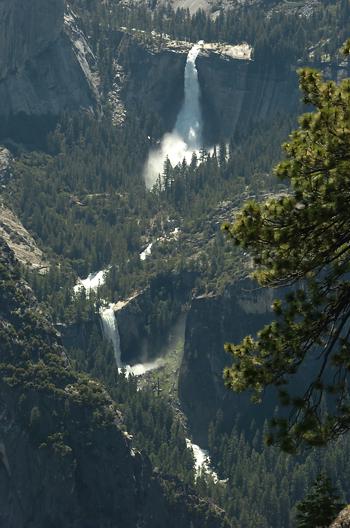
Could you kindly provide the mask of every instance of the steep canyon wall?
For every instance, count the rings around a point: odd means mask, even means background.
[[[62,111],[83,108],[95,108],[98,96],[96,78],[92,72],[94,58],[72,12],[65,5],[64,0],[34,0],[30,2],[23,2],[19,0],[0,0],[0,137],[11,137],[18,140],[29,141],[40,134],[42,129],[49,129],[57,115]]]
[[[217,143],[222,140],[227,140],[237,131],[247,133],[256,123],[272,121],[279,114],[294,114],[297,110],[300,97],[296,72],[289,68],[279,68],[271,62],[265,64],[260,61],[236,59],[222,56],[214,52],[206,51],[199,54],[196,62],[201,90],[201,99],[204,122],[204,140],[207,145]],[[127,75],[122,91],[122,97],[126,108],[133,109],[145,105],[150,113],[159,120],[158,130],[150,129],[150,133],[161,134],[172,130],[184,97],[184,69],[188,49],[183,49],[183,43],[174,44],[160,48],[151,49],[128,34],[121,34],[117,52],[117,60],[122,66]]]
[[[200,56],[198,60],[198,69],[202,95],[202,105],[204,117],[204,134],[208,143],[213,143],[230,138],[235,132],[248,133],[255,124],[263,122],[272,122],[278,114],[287,114],[292,115],[297,112],[300,96],[297,77],[296,73],[290,69],[279,69],[272,63],[264,63],[257,61],[238,60],[238,59],[225,60],[213,54],[207,56]]]
[[[224,342],[239,343],[247,334],[255,335],[258,330],[272,319],[271,305],[278,292],[260,288],[247,278],[228,287],[223,294],[201,296],[193,299],[187,319],[185,337],[185,348],[179,378],[179,396],[195,440],[202,446],[207,446],[208,425],[216,418],[217,411],[223,412],[224,423],[228,430],[236,423],[242,426],[249,426],[254,416],[257,422],[263,423],[265,417],[273,411],[276,400],[272,398],[266,400],[263,406],[253,405],[247,394],[234,394],[225,388],[223,380],[223,368],[231,365],[231,358],[224,350]]]

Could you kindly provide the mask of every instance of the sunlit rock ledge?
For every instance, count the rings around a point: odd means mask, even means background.
[[[349,528],[350,526],[350,505],[349,505],[344,509],[342,510],[336,519],[331,525],[330,528]]]
[[[240,44],[234,45],[222,43],[203,43],[201,53],[213,53],[218,55],[222,58],[227,59],[250,60],[252,59],[253,49],[248,43],[245,42]]]
[[[142,43],[147,49],[153,53],[159,53],[169,51],[176,53],[187,54],[195,43],[187,41],[172,39],[168,34],[161,34],[154,31],[150,33],[134,28],[129,29],[121,26],[120,31],[131,36]],[[200,54],[206,56],[213,54],[218,56],[223,59],[228,60],[252,60],[253,52],[252,46],[245,42],[233,45],[233,44],[214,42],[203,42],[201,44]]]

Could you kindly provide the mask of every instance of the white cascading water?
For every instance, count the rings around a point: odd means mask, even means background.
[[[219,478],[217,474],[211,467],[211,460],[208,451],[201,448],[196,444],[193,443],[190,439],[186,438],[186,444],[188,449],[192,449],[193,454],[194,458],[195,464],[194,468],[196,477],[198,477],[202,472],[205,474],[210,474],[215,482],[219,482]]]
[[[200,104],[200,88],[198,78],[198,72],[196,66],[196,60],[204,41],[200,41],[192,47],[188,54],[185,68],[184,79],[184,91],[185,95],[183,105],[179,114],[173,131],[164,135],[159,148],[151,151],[145,167],[144,175],[147,188],[152,188],[159,176],[163,173],[164,163],[167,157],[173,167],[185,159],[189,163],[194,152],[198,154],[199,150],[202,146],[202,116]]]
[[[100,315],[102,323],[104,337],[112,343],[117,367],[120,368],[122,367],[121,356],[120,339],[119,332],[114,310],[112,304],[107,307],[100,309]]]
[[[89,274],[86,279],[81,279],[79,278],[77,283],[74,287],[75,294],[79,294],[80,291],[85,290],[86,295],[88,298],[91,292],[97,292],[98,288],[104,284],[106,276],[109,270],[109,268],[93,273]]]
[[[196,66],[196,60],[200,51],[202,42],[200,42],[191,48],[188,54],[185,68],[184,81],[185,86],[184,89],[185,96],[183,105],[176,122],[174,132],[184,141],[186,148],[192,151],[200,149],[202,141],[202,117],[200,103],[200,88],[198,78],[198,72]]]

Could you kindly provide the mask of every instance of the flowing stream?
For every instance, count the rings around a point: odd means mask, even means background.
[[[193,153],[199,154],[199,151],[202,146],[202,130],[203,126],[201,109],[200,104],[200,89],[196,64],[197,57],[204,42],[200,41],[192,47],[188,54],[184,74],[184,101],[181,109],[178,115],[175,126],[172,132],[164,135],[158,148],[151,151],[148,159],[146,163],[144,174],[146,185],[149,188],[153,187],[159,176],[163,173],[164,163],[167,157],[172,165],[175,166],[185,160],[190,163]]]
[[[82,290],[86,290],[85,291],[87,298],[91,292],[96,292],[100,286],[102,286],[105,282],[105,278],[107,273],[109,269],[108,268],[94,273],[89,274],[86,279],[81,279],[79,278],[77,283],[74,287],[74,293],[77,294]]]
[[[186,438],[186,442],[187,448],[192,449],[193,454],[195,462],[195,466],[194,466],[196,477],[197,477],[203,472],[212,476],[214,482],[225,482],[220,480],[217,474],[211,467],[211,460],[208,451],[203,449],[198,445],[193,443],[190,439]]]
[[[122,368],[121,356],[120,339],[118,327],[114,311],[113,305],[109,305],[108,307],[102,308],[100,310],[100,315],[102,323],[104,337],[112,343],[115,357],[116,364],[118,368]]]
[[[191,48],[188,54],[185,68],[184,81],[185,85],[184,94],[185,92],[184,102],[175,124],[174,133],[178,135],[183,141],[185,150],[194,151],[200,149],[202,142],[202,117],[200,103],[200,88],[198,78],[198,72],[196,66],[196,60],[200,51],[202,42],[200,42]]]

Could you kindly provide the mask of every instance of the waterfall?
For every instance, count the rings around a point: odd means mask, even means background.
[[[177,119],[175,126],[174,131],[184,142],[186,149],[190,150],[192,156],[192,151],[197,150],[201,147],[202,137],[202,119],[200,103],[200,88],[198,78],[198,72],[196,66],[196,60],[201,48],[202,41],[192,47],[188,54],[185,69],[184,79],[185,87],[184,91],[185,95],[183,105]]]
[[[113,305],[111,304],[107,307],[100,309],[100,315],[102,323],[104,337],[112,343],[117,367],[120,368],[122,367],[121,356],[120,339],[118,327],[114,311]]]
[[[164,135],[158,148],[151,151],[145,166],[144,175],[146,185],[149,189],[155,184],[160,174],[163,174],[164,163],[167,156],[173,167],[182,162],[184,157],[189,164],[194,152],[198,154],[199,150],[202,146],[202,116],[200,104],[200,88],[198,78],[198,72],[196,66],[196,60],[204,41],[200,41],[192,47],[188,54],[184,74],[184,101],[181,109],[178,115],[175,126],[172,132]]]
[[[227,481],[220,480],[217,474],[211,467],[211,460],[208,451],[203,449],[199,445],[195,444],[188,438],[186,438],[186,442],[187,448],[192,450],[194,458],[195,464],[194,466],[196,479],[203,471],[204,474],[208,474],[212,476],[214,482],[221,482],[223,483]]]
[[[83,290],[85,290],[86,296],[88,298],[92,292],[97,292],[99,287],[105,284],[106,276],[111,267],[106,268],[97,272],[90,273],[87,278],[83,279],[79,278],[74,288],[74,293],[79,294]]]

